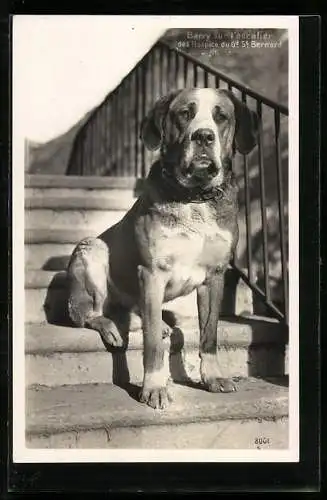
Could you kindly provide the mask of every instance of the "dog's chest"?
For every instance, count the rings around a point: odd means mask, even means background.
[[[213,210],[205,204],[191,204],[178,207],[162,218],[156,246],[156,263],[159,268],[168,272],[170,277],[168,285],[168,295],[170,289],[172,296],[189,293],[196,287],[202,284],[211,273],[226,265],[230,257],[233,236],[231,231],[221,226]]]

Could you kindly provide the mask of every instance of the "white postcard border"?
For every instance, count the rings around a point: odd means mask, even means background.
[[[21,126],[24,110],[24,83],[21,78],[21,69],[28,61],[19,60],[19,44],[29,42],[20,38],[19,26],[25,21],[30,23],[36,16],[13,16],[13,132],[12,167],[13,275],[13,449],[13,460],[18,463],[27,462],[151,462],[297,462],[299,458],[299,129],[299,26],[298,16],[252,16],[119,16],[123,28],[143,22],[145,28],[156,24],[163,29],[176,28],[281,28],[288,29],[289,37],[289,180],[289,260],[290,302],[290,335],[289,358],[290,385],[289,390],[289,448],[285,450],[174,450],[126,449],[122,450],[76,449],[31,449],[25,447],[25,370],[24,331],[25,306],[24,283],[24,136]],[[107,16],[107,22],[117,23],[117,16]],[[87,16],[95,23],[97,17],[103,21],[103,16]],[[61,16],[57,16],[59,25]]]

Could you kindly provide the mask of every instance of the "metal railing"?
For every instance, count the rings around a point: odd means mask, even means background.
[[[155,157],[153,153],[148,152],[140,140],[140,126],[142,118],[160,96],[174,89],[188,87],[205,87],[226,88],[233,91],[243,102],[255,107],[259,118],[258,146],[249,157],[238,155],[237,162],[239,166],[239,180],[242,185],[245,228],[245,267],[238,265],[235,258],[232,264],[236,271],[265,305],[268,311],[281,322],[288,324],[288,284],[286,222],[284,195],[286,191],[284,185],[286,168],[282,168],[283,158],[281,148],[287,134],[287,125],[288,109],[248,87],[228,77],[211,66],[160,40],[94,111],[76,136],[66,174],[75,175],[103,175],[142,178],[146,176]],[[264,140],[268,132],[269,148],[273,149],[269,163],[269,178],[275,172],[276,176],[274,187],[274,194],[270,197],[276,205],[278,214],[278,229],[274,238],[278,240],[278,247],[280,270],[279,282],[283,287],[277,303],[272,296],[272,287],[269,274],[269,222],[267,218],[267,211],[265,154],[266,148]],[[261,228],[255,232],[260,236],[261,243],[260,264],[254,265],[253,226],[258,223],[253,216],[251,189],[253,182],[253,171],[256,172],[257,191],[259,192],[259,211],[261,219]],[[258,279],[258,269],[261,270],[262,280]],[[272,129],[274,140],[270,141]],[[282,126],[286,132],[281,134]]]

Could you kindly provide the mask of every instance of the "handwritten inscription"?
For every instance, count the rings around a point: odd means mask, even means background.
[[[271,444],[270,441],[271,440],[267,437],[256,437],[254,443],[258,446],[267,445]]]

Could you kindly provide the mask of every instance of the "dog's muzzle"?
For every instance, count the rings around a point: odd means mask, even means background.
[[[220,166],[214,156],[214,150],[216,139],[214,132],[209,128],[199,128],[192,133],[191,138],[191,142],[194,146],[194,154],[192,159],[186,169],[186,177],[201,182],[208,182],[218,175]]]
[[[217,175],[218,175],[219,169],[215,163],[211,160],[209,158],[203,157],[204,158],[194,159],[186,169],[186,176],[190,178],[191,177],[196,180],[203,181],[207,180],[208,181],[212,179]]]

